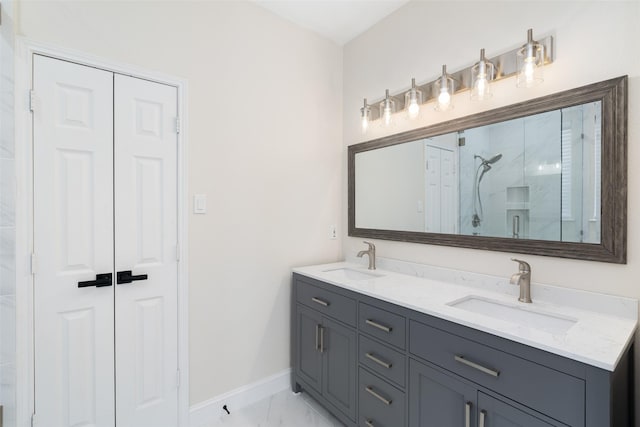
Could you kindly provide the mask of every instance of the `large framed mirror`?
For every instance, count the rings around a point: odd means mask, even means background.
[[[625,76],[513,105],[354,145],[348,146],[348,232],[350,236],[570,258],[626,264],[627,130],[627,77]]]

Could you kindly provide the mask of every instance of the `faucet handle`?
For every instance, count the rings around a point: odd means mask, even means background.
[[[362,242],[366,244],[367,244],[369,248],[369,250],[375,250],[375,245],[373,243],[365,241]]]
[[[529,263],[525,262],[525,261],[514,258],[511,258],[512,261],[520,263],[519,264],[519,268],[521,272],[531,272],[531,268]]]

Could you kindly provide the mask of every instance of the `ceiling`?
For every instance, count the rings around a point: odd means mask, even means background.
[[[339,45],[343,45],[359,35],[409,1],[410,0],[252,0],[259,5],[284,18],[334,41]]]

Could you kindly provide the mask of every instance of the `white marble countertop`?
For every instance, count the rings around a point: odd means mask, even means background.
[[[379,262],[384,269],[374,270],[379,277],[368,279],[351,280],[342,278],[326,270],[346,268],[368,272],[362,265],[344,262],[293,268],[294,272],[388,302],[527,345],[610,371],[614,370],[624,350],[633,337],[637,324],[638,301],[634,299],[531,283],[533,304],[524,304],[517,301],[517,287],[508,284],[508,279],[391,260]],[[554,333],[491,316],[475,313],[448,304],[470,295],[488,299],[527,310],[540,312],[576,321],[566,332]]]

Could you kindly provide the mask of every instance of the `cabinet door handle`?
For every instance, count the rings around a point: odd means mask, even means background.
[[[370,319],[367,319],[365,323],[376,328],[388,333],[392,332],[392,328],[381,324],[374,321]]]
[[[479,427],[485,427],[485,417],[487,416],[487,412],[485,410],[481,410],[480,413]]]
[[[392,400],[387,399],[376,392],[371,386],[367,386],[365,389],[367,392],[382,402],[386,405],[390,405],[392,404]]]
[[[499,376],[500,372],[496,370],[488,368],[468,360],[463,357],[464,356],[456,355],[454,357],[455,361],[456,361],[470,367],[492,376],[497,377]]]
[[[392,364],[384,361],[375,356],[374,354],[370,353],[366,353],[365,356],[369,359],[378,364],[388,369],[392,368]]]
[[[330,303],[319,298],[315,297],[313,297],[312,300],[314,302],[325,307],[327,307],[331,304]]]
[[[324,346],[324,332],[325,328],[321,326],[320,327],[320,347],[319,349],[320,353],[323,353],[325,349]]]
[[[373,420],[365,419],[365,423],[367,427],[374,427],[374,425],[372,421]]]
[[[320,350],[319,337],[319,331],[321,327],[321,325],[319,324],[317,324],[315,330],[315,347],[316,351],[318,351]]]
[[[471,415],[472,403],[470,402],[466,402],[465,407],[465,427],[471,427]]]

